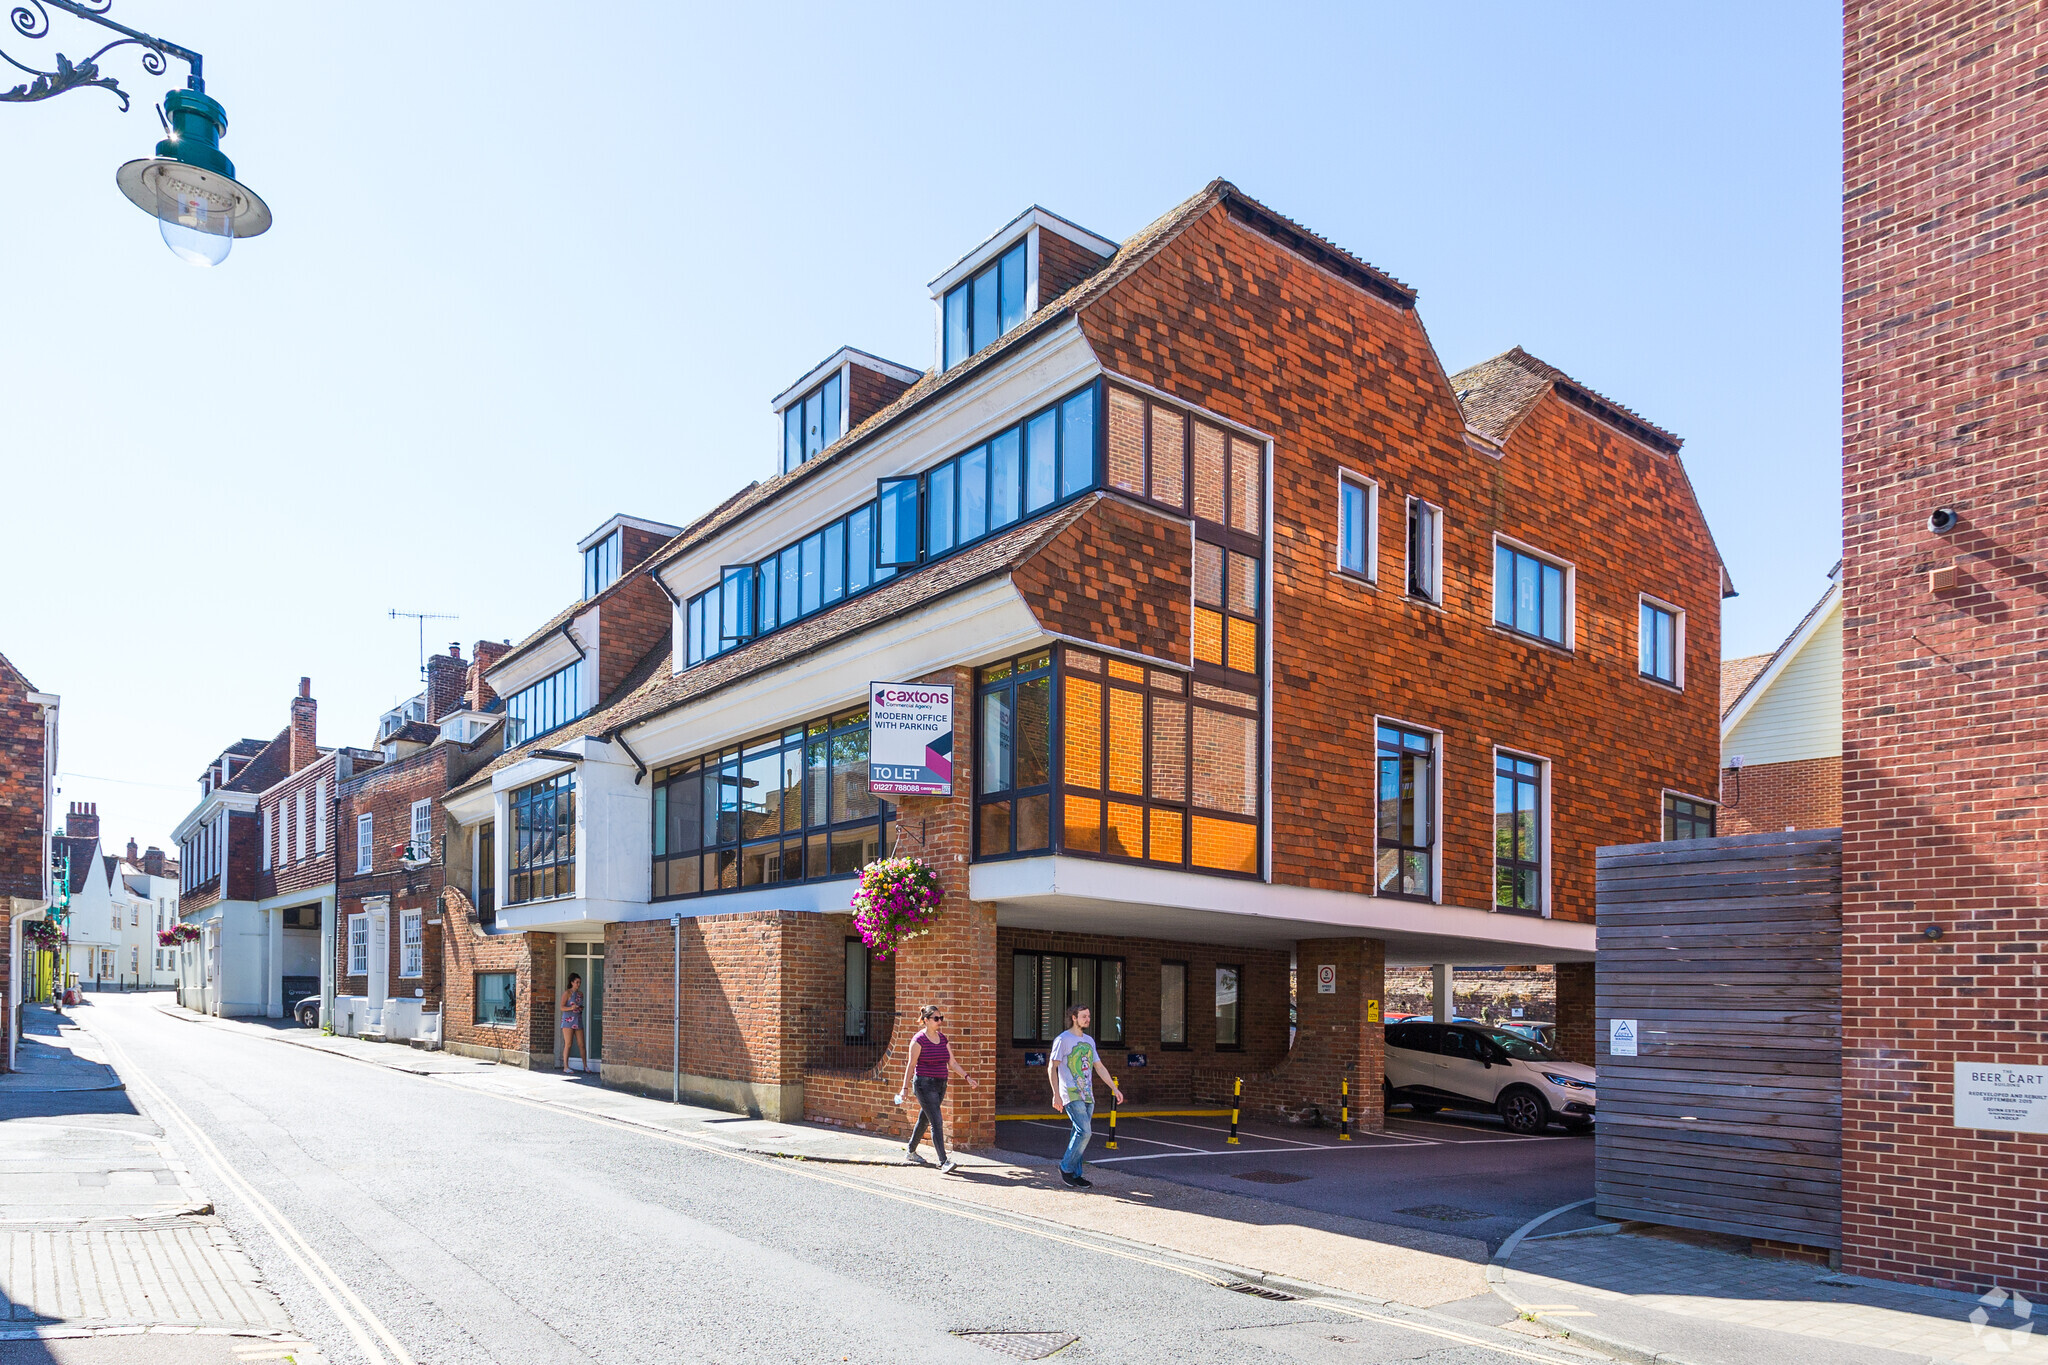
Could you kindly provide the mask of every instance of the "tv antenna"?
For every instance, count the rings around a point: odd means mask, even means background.
[[[429,619],[458,620],[458,615],[401,611],[396,609],[389,609],[389,619],[409,618],[417,621],[419,634],[419,671],[422,678],[427,677],[424,662],[424,622]]]

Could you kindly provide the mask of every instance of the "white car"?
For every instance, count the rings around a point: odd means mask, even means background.
[[[1386,1027],[1385,1096],[1389,1102],[1408,1102],[1418,1114],[1445,1108],[1472,1109],[1498,1113],[1510,1131],[1526,1134],[1541,1133],[1553,1120],[1576,1132],[1591,1125],[1596,1112],[1595,1069],[1563,1060],[1542,1044],[1504,1029],[1482,1025],[1409,1021]]]

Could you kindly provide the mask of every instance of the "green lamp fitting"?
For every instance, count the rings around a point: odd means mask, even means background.
[[[179,89],[167,92],[162,106],[171,134],[156,145],[156,156],[233,178],[235,173],[232,161],[219,150],[219,139],[226,130],[227,122],[223,106],[202,91]]]

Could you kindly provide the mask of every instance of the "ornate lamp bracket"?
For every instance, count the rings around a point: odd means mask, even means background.
[[[172,56],[184,61],[190,67],[189,90],[204,91],[202,55],[188,49],[128,27],[107,17],[114,0],[17,0],[8,11],[8,23],[16,36],[33,40],[47,39],[51,30],[50,9],[55,9],[122,35],[76,63],[60,52],[55,54],[55,68],[47,70],[24,62],[0,49],[0,61],[35,78],[0,93],[0,102],[37,102],[78,88],[99,87],[116,95],[124,112],[130,107],[130,98],[114,77],[101,73],[99,59],[118,48],[133,46],[141,49],[140,65],[151,76],[163,75]]]

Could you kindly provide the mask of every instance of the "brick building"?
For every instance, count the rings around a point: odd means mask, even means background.
[[[1774,652],[1723,661],[1721,672],[1722,708],[1722,768],[1718,824],[1690,826],[1697,837],[1840,827],[1842,814],[1842,606],[1837,565],[1827,591]]]
[[[1364,1127],[1378,1125],[1385,965],[1555,963],[1566,1046],[1590,1061],[1593,848],[1659,837],[1677,802],[1711,813],[1716,775],[1720,599],[1731,589],[1670,434],[1518,348],[1453,375],[1437,359],[1407,287],[1219,181],[1121,244],[1037,208],[1022,214],[932,282],[939,354],[921,371],[845,349],[779,397],[772,472],[652,551],[634,580],[660,590],[674,646],[594,652],[573,608],[491,669],[499,693],[575,664],[608,670],[594,707],[552,714],[447,801],[463,842],[495,850],[443,904],[490,889],[493,938],[555,936],[556,969],[601,967],[605,1079],[771,1113],[893,1128],[903,1017],[941,1002],[963,1064],[998,1083],[949,1098],[962,1142],[990,1141],[997,1099],[1039,1099],[1045,1051],[1070,1000],[1094,1006],[1097,1035],[1133,1098],[1217,1097],[1242,1075],[1254,1110],[1333,1114],[1346,1071]],[[881,797],[868,789],[870,683],[953,687],[952,795]],[[891,964],[873,964],[851,935],[853,874],[885,850],[924,857],[945,886],[945,914]],[[537,1045],[546,1000],[518,1016]],[[531,951],[520,982],[548,977]]]
[[[39,691],[4,655],[0,655],[0,917],[0,1004],[4,1004],[4,1018],[0,1018],[0,1063],[11,1071],[14,1058],[16,1007],[24,997],[20,929],[23,918],[38,915],[48,907],[50,840],[53,834],[58,745],[59,696]]]
[[[2043,990],[2048,914],[2044,916],[2042,754],[2048,751],[2041,682],[2044,640],[2042,471],[2048,462],[2041,319],[2048,310],[2048,89],[2039,77],[2048,23],[2035,5],[1859,0],[1846,6],[1844,92],[1843,1026],[1844,1268],[1869,1274],[1979,1290],[1994,1282],[2037,1298],[2048,1291],[2048,1121],[1966,1114],[1957,1082],[1969,1065],[2048,1066]]]

